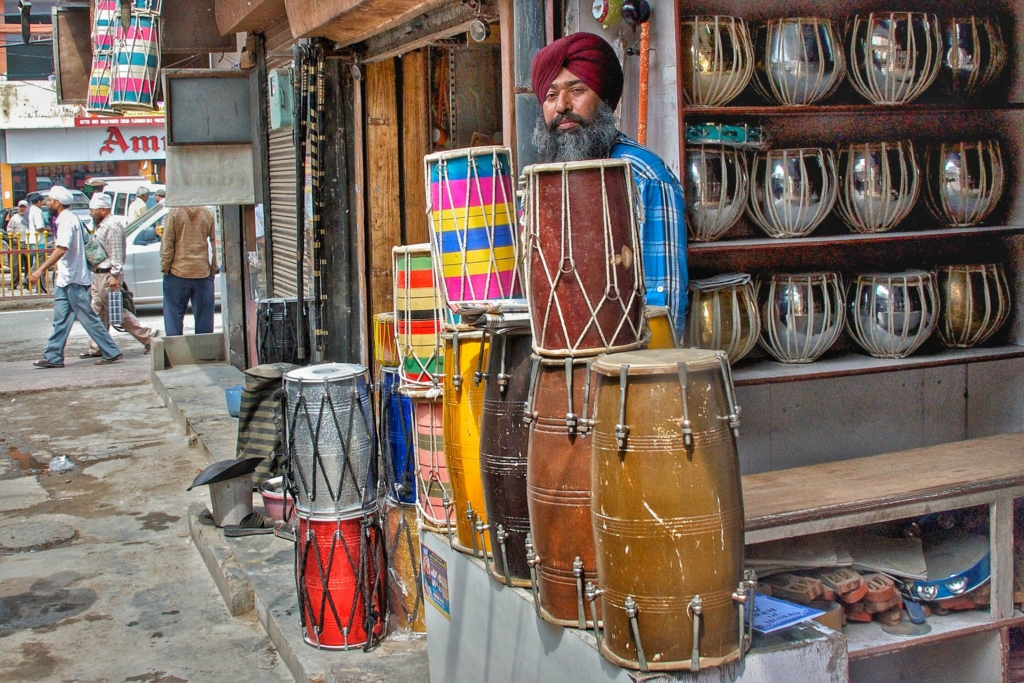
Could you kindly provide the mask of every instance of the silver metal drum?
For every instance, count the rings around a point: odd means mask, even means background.
[[[1009,315],[1012,306],[1010,289],[1002,266],[996,262],[984,264],[948,265],[937,268],[937,281],[940,303],[940,314],[938,333],[943,344],[955,348],[969,348],[985,342],[1003,326]]]
[[[344,363],[330,363],[296,369],[285,374],[283,380],[286,396],[286,472],[289,488],[295,495],[295,506],[300,513],[331,516],[358,511],[376,500],[376,469],[373,413],[369,396],[369,372],[364,366]]]
[[[932,145],[927,149],[925,161],[926,179],[926,204],[933,215],[944,224],[953,227],[965,227],[979,225],[998,204],[1003,192],[1005,181],[1005,171],[1000,144],[995,140],[983,140],[974,142],[957,142]]]
[[[920,190],[920,172],[911,140],[893,142],[876,142],[852,144],[841,148],[838,153],[838,167],[840,187],[837,208],[841,217],[855,233],[879,233],[889,231],[907,217],[917,200]]]
[[[841,83],[846,73],[846,61],[843,52],[841,34],[835,23],[831,19],[795,17],[771,20],[757,27],[754,32],[755,52],[757,56],[754,84],[759,93],[768,100],[783,105],[810,105],[830,95]]]
[[[753,73],[754,59],[752,44],[747,24],[741,19],[729,16],[685,16],[680,19],[681,44],[680,66],[684,97],[687,104],[702,106],[721,106],[727,104],[741,93],[749,82]]]
[[[1008,53],[998,18],[983,16],[953,17],[945,22],[942,68],[944,86],[950,92],[963,98],[972,98],[991,84],[1002,72],[1008,60]]]
[[[837,198],[838,182],[833,151],[821,148],[796,148],[762,151],[755,153],[752,166],[752,178],[749,207],[751,217],[768,235],[778,238],[802,237],[811,233],[830,212]]]
[[[937,16],[929,13],[915,12],[876,12],[854,16],[850,22],[847,37],[849,59],[850,80],[855,89],[870,102],[880,105],[897,105],[911,102],[927,90],[939,74],[942,56],[942,34]]]
[[[686,329],[688,347],[725,351],[730,362],[734,364],[748,354],[756,344],[761,326],[754,287],[750,276],[743,273],[728,273],[705,279],[691,280],[689,284],[690,304]]]
[[[809,363],[817,359],[835,343],[843,330],[845,301],[842,281],[838,273],[830,272],[791,274],[779,273],[771,274],[758,281],[757,294],[761,315],[762,329],[759,341],[762,347],[778,361],[786,363]]]
[[[884,274],[865,274],[857,276],[851,284],[848,309],[850,334],[861,347],[874,357],[896,359],[908,357],[926,341],[936,327],[939,307],[935,274],[928,271],[915,270],[900,273]]]
[[[749,173],[745,154],[738,148],[719,145],[702,145],[685,148],[686,160],[683,175],[687,232],[692,241],[705,242],[718,240],[732,228],[742,216],[749,191]]]

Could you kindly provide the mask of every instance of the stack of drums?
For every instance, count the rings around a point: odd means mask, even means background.
[[[116,111],[133,110],[147,111],[156,108],[156,94],[160,63],[161,19],[162,0],[134,0],[131,4],[128,28],[122,26],[120,3],[115,0],[96,0],[93,13],[92,40],[93,56],[86,107],[90,113],[111,114]]]
[[[297,512],[296,549],[296,574],[303,636],[309,644],[326,649],[369,648],[383,636],[386,607],[384,541],[377,504],[377,470],[375,432],[368,369],[354,364],[332,363],[296,369],[284,374],[286,445],[285,478]]]
[[[444,455],[451,481],[455,535],[451,542],[457,550],[486,558],[503,541],[508,549],[513,538],[496,541],[496,525],[488,525],[489,509],[481,467],[481,439],[495,446],[498,440],[482,433],[484,418],[484,376],[488,369],[492,337],[472,325],[481,315],[526,312],[518,268],[519,256],[511,152],[505,147],[481,147],[440,152],[425,157],[426,200],[434,266],[448,312],[444,331],[443,432]],[[523,509],[512,516],[523,518]]]
[[[121,33],[120,18],[120,3],[116,0],[96,0],[93,13],[92,36],[92,62],[86,106],[87,110],[92,113],[103,114],[113,113],[109,100],[110,96],[111,76],[116,42]]]
[[[595,612],[587,618],[585,585],[597,582],[597,566],[590,520],[591,470],[592,361],[600,354],[642,348],[650,338],[646,315],[636,191],[628,161],[598,160],[585,162],[534,165],[524,169],[526,188],[523,207],[526,231],[525,280],[535,352],[524,418],[528,424],[527,494],[531,533],[526,545],[538,614],[555,624],[585,628],[601,617]]]
[[[298,323],[298,298],[269,298],[258,300],[257,305],[257,354],[260,364],[281,362],[302,365],[307,364],[310,350],[308,327],[302,330],[306,359],[300,359],[298,355]],[[308,302],[304,307],[304,319],[308,320]]]

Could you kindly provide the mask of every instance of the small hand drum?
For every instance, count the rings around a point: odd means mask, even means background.
[[[755,154],[752,169],[752,181],[749,206],[751,218],[770,236],[778,238],[802,237],[810,234],[830,212],[837,198],[838,181],[833,153],[830,149],[816,148],[773,149]]]
[[[837,208],[841,217],[855,233],[879,233],[889,231],[906,218],[916,202],[920,191],[920,170],[916,161],[912,141],[905,140],[894,142],[873,142],[847,145],[839,150],[838,163],[840,186]]]
[[[840,276],[833,272],[795,274],[772,274],[759,281],[756,290],[761,312],[762,329],[759,341],[764,349],[781,363],[809,363],[817,359],[835,343],[843,329],[845,300]]]
[[[896,105],[909,103],[926,91],[938,76],[941,63],[942,36],[937,15],[919,12],[876,12],[854,16],[850,22],[847,37],[850,60],[850,80],[855,89],[870,102],[879,105]]]
[[[741,19],[728,16],[688,16],[680,19],[681,48],[680,61],[680,72],[683,83],[683,93],[687,104],[702,106],[719,106],[726,105],[743,91],[753,75],[754,59],[751,39],[746,23]]]
[[[687,326],[688,346],[705,349],[724,351],[728,355],[730,363],[735,363],[747,355],[756,344],[761,325],[753,283],[749,275],[735,272],[706,279],[692,280],[689,285],[690,301],[689,318]]]
[[[997,79],[1005,67],[1008,60],[1008,54],[999,22],[995,17],[975,16],[950,18],[945,24],[942,69],[943,82],[947,91],[966,99],[972,98],[982,92]]]
[[[916,270],[890,274],[866,274],[856,277],[851,284],[849,303],[849,331],[854,340],[873,357],[896,359],[908,357],[926,341],[935,328],[938,318],[938,299],[935,275],[931,272]]]
[[[937,268],[937,281],[941,310],[937,333],[945,346],[957,348],[969,348],[983,343],[999,330],[1008,318],[1012,303],[1010,289],[1002,266],[997,263],[982,264],[950,265]]]
[[[926,204],[933,215],[944,224],[953,227],[966,227],[978,225],[989,215],[999,202],[1004,189],[1005,169],[999,143],[995,140],[981,140],[970,142],[941,143],[928,148],[925,161],[926,177]]]
[[[691,240],[701,242],[715,241],[724,236],[742,217],[749,190],[749,175],[746,157],[740,149],[721,145],[702,145],[686,148],[686,161],[683,171],[687,231]]]
[[[754,84],[756,90],[767,100],[784,105],[809,105],[827,97],[837,89],[846,74],[846,62],[839,30],[831,19],[795,17],[771,20],[757,27],[754,37],[757,69]]]

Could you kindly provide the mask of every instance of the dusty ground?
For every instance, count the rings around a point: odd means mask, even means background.
[[[19,376],[24,363],[13,347],[28,347],[27,341],[4,348],[0,365],[0,681],[243,681],[252,682],[292,680],[254,616],[232,619],[188,535],[185,516],[189,502],[205,498],[205,490],[186,493],[184,489],[205,463],[189,445],[148,382],[148,370],[140,357],[132,385],[97,387],[107,368],[82,366],[75,373],[47,375],[51,381],[68,378],[62,389],[24,391]],[[56,455],[68,455],[76,469],[66,474],[49,473],[48,462]],[[13,321],[22,314],[2,313],[0,329]]]

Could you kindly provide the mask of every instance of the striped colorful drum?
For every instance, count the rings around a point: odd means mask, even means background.
[[[650,333],[650,341],[645,348],[652,349],[667,349],[679,347],[678,339],[668,306],[646,306],[645,315]]]
[[[373,332],[375,358],[378,365],[391,367],[399,365],[399,358],[396,341],[395,318],[395,312],[387,312],[374,315],[373,320],[374,325]]]
[[[418,512],[424,528],[441,533],[449,533],[454,512],[450,481],[443,448],[443,416],[442,403],[438,401],[413,399],[416,430],[416,452],[418,471],[417,490],[417,502]]]
[[[420,552],[419,535],[416,525],[417,512],[415,505],[401,504],[387,498],[384,503],[383,516],[385,547],[387,562],[387,583],[389,611],[389,630],[411,631],[415,633],[425,633],[424,596],[420,570]]]
[[[110,93],[111,73],[113,61],[113,55],[97,53],[93,57],[87,99],[87,110],[94,113],[112,113],[113,111],[110,105]]]
[[[402,389],[410,396],[414,390],[436,390],[440,383],[444,370],[441,336],[443,313],[443,306],[440,289],[436,287],[428,243],[416,245],[394,247],[392,251],[394,280],[395,326]]]
[[[480,430],[484,400],[484,384],[480,381],[487,364],[488,344],[483,332],[465,332],[455,331],[444,333],[445,355],[450,361],[445,364],[443,429],[445,457],[451,478],[457,539],[456,548],[462,552],[478,555],[482,547],[489,553],[489,541],[476,531],[477,520],[486,525],[486,512],[480,464]]]
[[[442,282],[447,305],[452,310],[491,308],[497,305],[513,306],[526,309],[517,268],[518,256],[518,239],[511,153],[508,148],[495,146],[442,151],[424,158],[429,225],[436,269]]]
[[[133,15],[123,37],[118,40],[114,55],[113,78],[110,101],[114,109],[135,110],[149,110],[154,108],[158,76],[160,65],[160,17],[154,17]]]
[[[380,426],[380,440],[387,494],[391,498],[403,503],[414,504],[416,500],[416,470],[414,448],[414,436],[415,432],[411,399],[399,393],[399,376],[396,368],[382,368],[378,387]]]
[[[112,53],[116,46],[116,39],[120,36],[121,28],[120,10],[118,0],[95,0],[93,16],[93,28],[92,32],[93,54],[97,55],[101,54],[108,55]]]

